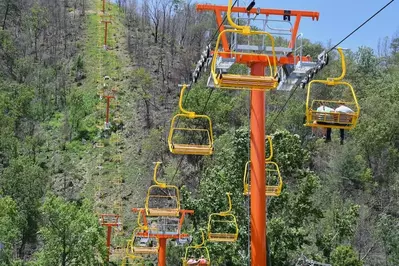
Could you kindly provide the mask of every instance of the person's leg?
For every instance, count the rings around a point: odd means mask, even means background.
[[[327,128],[326,133],[326,138],[325,142],[331,142],[331,133],[332,129],[331,128]]]
[[[344,129],[340,129],[340,144],[343,145],[344,143],[345,133]]]

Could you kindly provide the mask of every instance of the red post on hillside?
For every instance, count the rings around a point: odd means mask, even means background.
[[[107,48],[108,31],[108,24],[111,23],[112,25],[111,17],[108,18],[110,19],[104,19],[100,22],[105,23],[104,32],[104,48]]]
[[[102,0],[103,4],[102,5],[102,12],[105,13],[105,10],[106,0]]]
[[[107,251],[107,256],[106,260],[107,262],[109,261],[110,253],[111,239],[112,231],[112,227],[116,227],[121,225],[121,223],[119,221],[120,215],[114,214],[101,214],[100,217],[100,224],[103,226],[107,227],[107,237],[106,241]]]
[[[114,96],[110,95],[106,95],[102,97],[106,98],[107,102],[106,111],[106,125],[108,125],[109,121],[109,116],[110,104],[110,100],[116,97]]]

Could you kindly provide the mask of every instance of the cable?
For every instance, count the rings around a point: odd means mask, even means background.
[[[362,27],[366,24],[377,15],[392,3],[396,0],[392,0],[380,9],[370,17],[354,30],[339,42],[330,49],[328,50],[327,54],[331,52],[333,50],[339,45],[347,39]],[[289,97],[286,101],[283,106],[279,111],[269,127],[271,127],[275,124],[274,123],[282,112],[295,92],[299,86],[299,84],[297,84],[293,90]]]
[[[227,15],[225,15],[223,20],[221,24],[219,26],[210,40],[209,43],[211,43],[217,35],[222,25],[223,25],[227,18]],[[184,158],[184,156],[181,157],[183,158],[181,158],[174,174],[171,180],[171,182],[175,180],[174,179],[176,176]],[[214,90],[214,88],[211,89],[213,90],[211,90],[204,107],[202,113],[206,112],[205,111],[211,96]],[[188,90],[188,91],[184,100],[183,99],[183,104],[185,103],[188,98],[190,90]],[[239,0],[235,0],[235,1],[232,6],[233,7],[235,6],[238,1]],[[193,82],[194,81],[189,81],[191,82],[188,85],[190,88]],[[177,123],[179,122],[178,120]]]
[[[180,161],[179,162],[178,167],[177,165],[176,170],[171,180],[171,182],[174,181],[174,177],[175,178],[177,174],[181,164],[184,158],[184,156],[182,156]],[[212,94],[214,90],[214,89],[213,87],[209,94],[206,102],[203,109],[202,113],[206,112],[205,111]]]
[[[331,52],[334,49],[340,44],[348,38],[358,30],[366,24],[377,15],[392,3],[396,0],[392,0],[383,7],[379,10],[373,15],[370,17],[364,22],[354,30],[338,43],[330,49],[327,53]]]
[[[223,20],[221,24],[220,24],[218,28],[215,32],[213,36],[209,42],[212,42],[218,33],[222,25],[223,25],[227,18],[227,15],[225,15]],[[233,7],[235,6],[238,0],[235,0],[235,1],[232,6]]]

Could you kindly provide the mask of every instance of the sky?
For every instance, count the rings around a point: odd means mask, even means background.
[[[303,33],[305,38],[309,39],[313,42],[320,42],[326,45],[330,39],[333,46],[337,43],[391,0],[335,0],[331,1],[321,0],[283,0],[275,1],[257,0],[255,7],[281,9],[316,11],[320,13],[319,21],[314,21],[310,18],[302,18],[299,31]],[[344,48],[349,48],[356,51],[359,46],[366,46],[377,49],[379,39],[382,39],[387,36],[390,40],[395,33],[399,35],[399,0],[396,0],[360,29],[344,42],[340,46]],[[196,0],[200,3],[210,3],[214,4],[227,5],[228,0]],[[246,7],[252,0],[239,0],[239,5]]]

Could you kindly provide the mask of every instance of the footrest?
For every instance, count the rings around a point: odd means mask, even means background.
[[[278,84],[277,79],[272,77],[258,76],[241,75],[227,74],[223,74],[219,76],[218,83],[218,87],[227,88],[237,88],[237,89],[241,88],[259,90],[266,90],[275,89]]]
[[[163,209],[153,208],[149,208],[147,211],[147,216],[164,216],[171,217],[169,216],[175,217],[179,216],[179,209],[166,209],[168,208]]]
[[[208,236],[209,241],[226,242],[233,242],[237,240],[237,236],[236,234],[224,233],[209,233]]]
[[[199,145],[181,144],[173,144],[172,149],[172,153],[176,154],[180,154],[199,155],[210,155],[213,153],[213,149],[211,146],[207,145]]]

